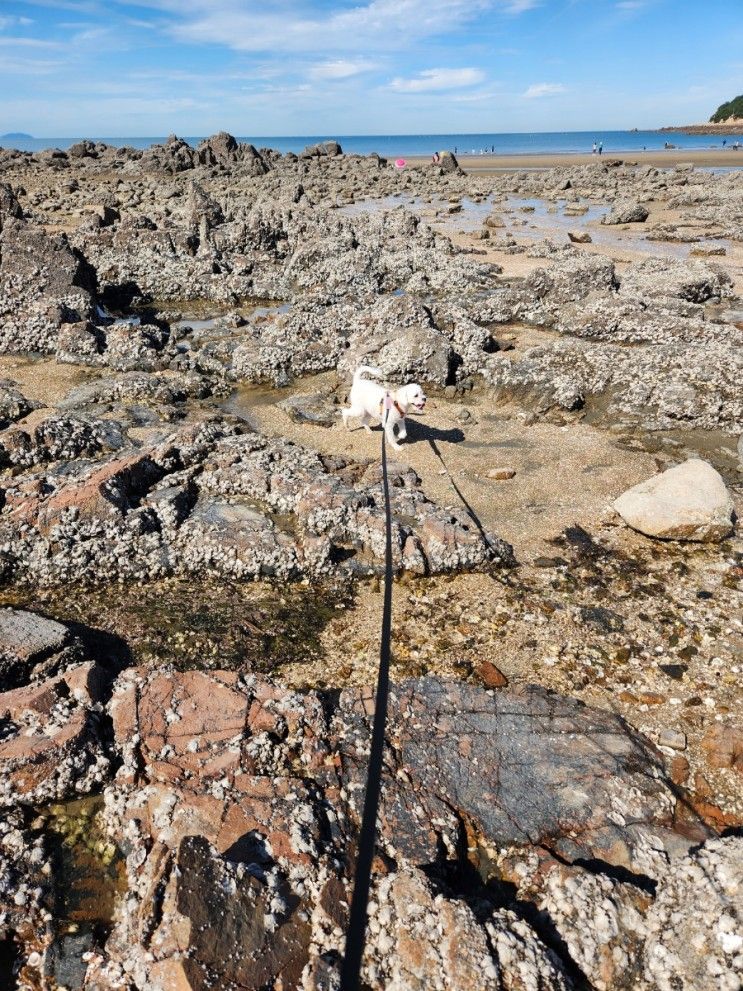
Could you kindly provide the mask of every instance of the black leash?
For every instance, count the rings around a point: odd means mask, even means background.
[[[391,646],[392,568],[392,526],[387,467],[385,434],[390,405],[388,395],[385,399],[385,415],[382,426],[382,480],[384,496],[386,526],[385,577],[380,653],[373,725],[365,796],[347,938],[341,973],[340,991],[358,991],[366,934],[368,901],[375,845],[377,816],[380,796],[389,690],[389,675]]]

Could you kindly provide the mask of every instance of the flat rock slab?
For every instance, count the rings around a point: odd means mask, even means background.
[[[689,460],[629,489],[615,501],[614,508],[629,526],[651,537],[702,542],[718,541],[730,535],[734,528],[734,507],[732,499],[719,473],[707,462],[700,459]]]
[[[661,757],[649,742],[633,731],[620,717],[532,686],[517,692],[489,692],[475,685],[424,678],[401,683],[394,690],[390,705],[390,763],[382,815],[384,836],[406,859],[422,865],[434,859],[442,840],[454,843],[463,823],[487,845],[527,844],[546,846],[567,859],[596,858],[640,872],[647,870],[642,851],[650,834],[662,848],[676,802],[665,778]],[[341,755],[344,777],[357,782],[359,769],[365,769],[368,744],[367,703],[354,691],[342,695],[339,718],[344,724]]]

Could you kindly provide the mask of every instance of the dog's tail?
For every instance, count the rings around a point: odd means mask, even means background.
[[[353,383],[355,384],[362,379],[365,374],[379,378],[383,376],[383,372],[378,367],[365,365],[360,365],[356,370],[353,377]]]

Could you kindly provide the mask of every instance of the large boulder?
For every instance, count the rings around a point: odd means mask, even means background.
[[[438,166],[442,173],[448,174],[461,173],[463,174],[456,157],[451,151],[445,150],[439,152]]]
[[[711,542],[720,540],[730,535],[734,527],[734,507],[732,499],[721,476],[708,462],[695,458],[687,461],[629,489],[615,501],[614,508],[629,526],[648,536],[666,539]]]

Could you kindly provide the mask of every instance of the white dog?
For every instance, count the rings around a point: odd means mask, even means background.
[[[387,413],[386,426],[386,436],[388,441],[397,451],[402,447],[397,441],[407,437],[405,418],[409,411],[420,413],[424,410],[426,398],[420,386],[414,383],[403,386],[394,391],[389,391],[376,383],[363,378],[364,374],[382,376],[381,370],[375,367],[362,365],[355,372],[349,398],[350,406],[341,410],[344,425],[348,428],[349,417],[359,418],[367,431],[371,431],[370,420],[385,422],[385,400],[388,395],[392,403]],[[397,428],[397,440],[393,430]]]

